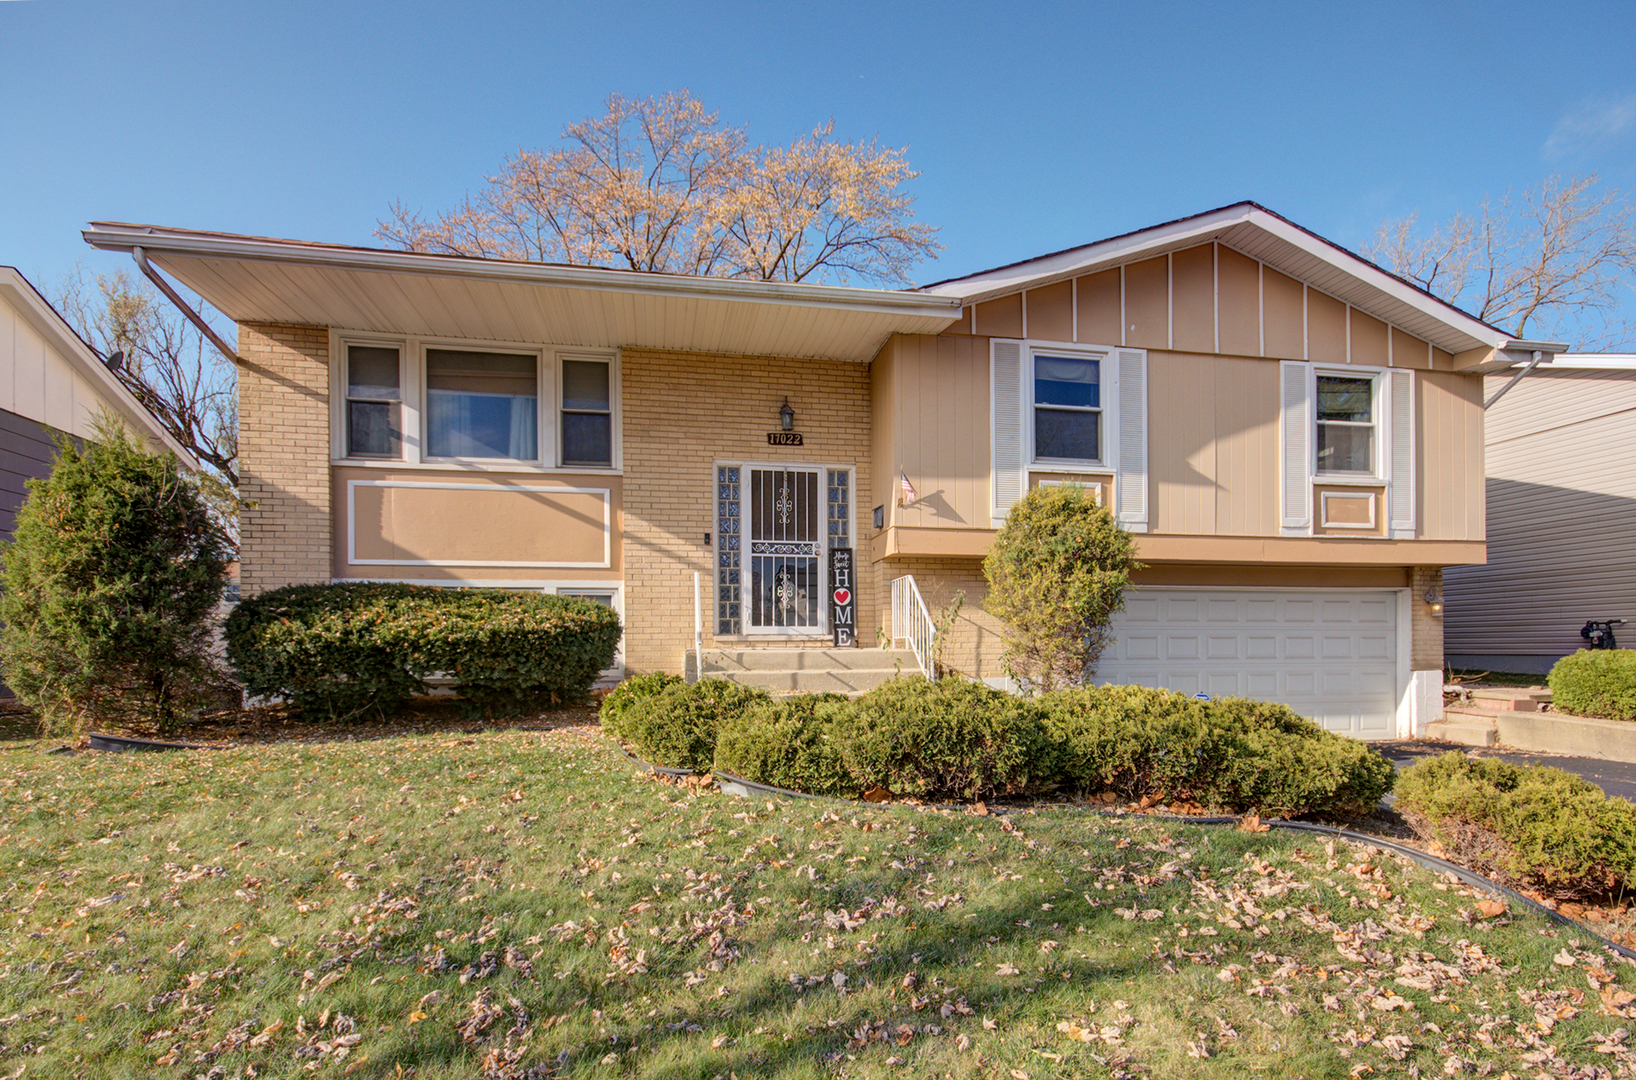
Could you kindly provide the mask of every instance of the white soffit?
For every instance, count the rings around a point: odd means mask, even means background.
[[[960,297],[964,303],[976,303],[1211,242],[1219,242],[1453,354],[1476,348],[1494,348],[1510,340],[1508,335],[1447,304],[1373,264],[1252,203],[1243,203],[1036,259],[927,286],[921,291],[934,295]]]
[[[234,321],[295,323],[383,333],[595,347],[639,347],[696,352],[870,361],[892,333],[938,333],[959,318],[959,300],[911,292],[703,278],[375,250],[110,223],[94,223],[82,235],[95,248],[127,252],[140,245],[152,261]]]

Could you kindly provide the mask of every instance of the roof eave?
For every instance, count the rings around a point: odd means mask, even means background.
[[[955,321],[962,305],[958,299],[918,293],[799,283],[750,281],[487,259],[414,252],[402,252],[203,233],[119,223],[94,222],[81,233],[86,243],[97,249],[126,252],[140,246],[151,253],[171,252],[181,255],[401,273],[655,296],[713,298],[740,302],[819,307]]]

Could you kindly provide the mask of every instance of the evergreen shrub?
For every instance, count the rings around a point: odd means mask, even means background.
[[[1636,650],[1612,649],[1608,650],[1580,650],[1555,662],[1547,678],[1552,694],[1552,705],[1556,710],[1581,716],[1617,720],[1636,720]]]
[[[716,737],[714,768],[750,781],[810,794],[850,798],[860,796],[865,790],[848,770],[841,748],[840,726],[851,709],[846,697],[834,694],[811,694],[778,701],[758,701],[738,714],[724,718]]]
[[[21,702],[35,710],[48,732],[74,733],[93,721],[151,721],[170,728],[207,701],[222,679],[210,654],[211,616],[222,594],[231,547],[192,480],[182,473],[174,456],[147,451],[119,423],[104,420],[84,447],[64,438],[49,477],[27,481],[27,496],[17,513],[12,541],[4,546],[4,593],[0,597],[0,664],[6,681]]]
[[[1537,765],[1517,765],[1493,758],[1474,759],[1454,751],[1415,763],[1398,777],[1398,810],[1424,835],[1430,836],[1466,865],[1508,884],[1531,888],[1565,900],[1628,892],[1636,883],[1636,807],[1624,799],[1607,797],[1596,785],[1557,768]]]
[[[388,712],[404,705],[411,696],[429,692],[432,677],[447,677],[472,714],[526,711],[585,696],[600,672],[613,664],[621,629],[615,612],[586,599],[489,589],[467,589],[385,583],[343,583],[282,587],[241,602],[226,621],[227,656],[249,694],[283,697],[300,709],[343,721],[369,711]]]

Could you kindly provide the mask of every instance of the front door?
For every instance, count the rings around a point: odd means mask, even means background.
[[[827,505],[821,471],[813,467],[747,467],[745,498],[748,514],[748,585],[743,594],[743,625],[747,634],[821,635],[825,633],[824,529]]]

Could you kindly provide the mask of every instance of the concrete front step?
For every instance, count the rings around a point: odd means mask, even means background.
[[[1483,722],[1475,718],[1450,716],[1446,715],[1444,719],[1432,722],[1426,726],[1426,737],[1469,746],[1491,747],[1498,744],[1498,732],[1495,724]]]
[[[899,668],[919,670],[913,652],[905,649],[776,647],[753,648],[705,649],[703,653],[703,672],[705,676],[754,671],[779,672],[802,671],[894,671]]]
[[[904,649],[843,649],[777,646],[760,648],[721,648],[704,650],[701,677],[722,679],[777,694],[814,693],[828,692],[856,696],[897,677],[920,677],[920,668],[911,651]],[[684,659],[684,670],[689,679],[695,678],[695,659],[690,649]]]

